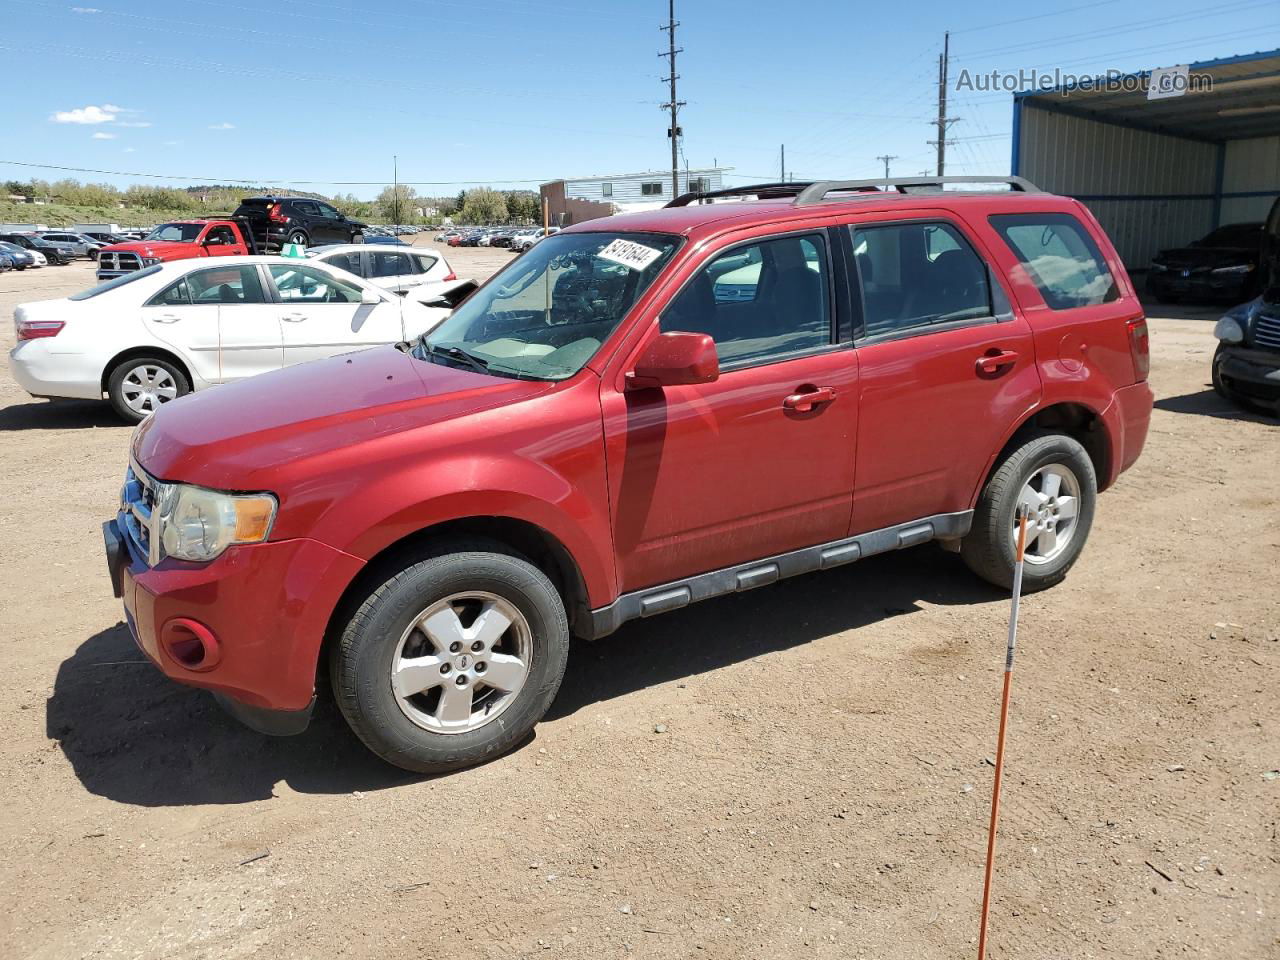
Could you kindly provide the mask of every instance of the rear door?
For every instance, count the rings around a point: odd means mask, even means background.
[[[286,365],[327,357],[374,345],[396,343],[404,338],[401,305],[397,302],[361,303],[362,289],[309,263],[285,264],[272,263],[268,267],[281,326]]]
[[[375,284],[402,296],[411,288],[427,279],[425,275],[421,273],[417,259],[408,252],[391,249],[386,250],[373,248],[367,251],[369,266],[368,279]]]
[[[930,516],[966,510],[994,452],[1014,425],[1037,403],[1041,392],[1030,327],[1011,307],[1009,297],[982,249],[961,223],[942,212],[918,211],[907,219],[878,223],[854,223],[845,232],[845,256],[850,258],[862,312],[855,339],[860,371],[860,404],[851,533],[862,533]]]

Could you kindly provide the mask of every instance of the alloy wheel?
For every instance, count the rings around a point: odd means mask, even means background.
[[[1080,503],[1080,484],[1074,472],[1067,466],[1056,463],[1043,466],[1033,472],[1019,492],[1018,502],[1026,511],[1028,523],[1025,557],[1029,564],[1043,564],[1051,562],[1066,550],[1076,531]],[[1018,521],[1015,515],[1011,534],[1016,544]]]
[[[532,649],[532,631],[526,618],[512,603],[496,595],[481,591],[455,593],[427,607],[415,618],[400,639],[392,663],[390,680],[399,708],[411,722],[434,733],[454,734],[471,732],[495,720],[517,699],[528,678]]]

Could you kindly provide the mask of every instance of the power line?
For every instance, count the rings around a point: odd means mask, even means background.
[[[5,159],[0,159],[0,164],[36,169],[165,180],[196,181],[214,183],[264,185],[273,184],[339,186],[386,186],[385,181],[336,181],[319,179],[218,177],[173,175],[55,165]],[[478,178],[463,180],[439,181],[398,181],[402,186],[462,186],[476,184],[541,184],[557,178],[551,177],[526,179]]]

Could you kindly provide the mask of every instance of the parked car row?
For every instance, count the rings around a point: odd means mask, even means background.
[[[483,227],[463,228],[446,231],[436,236],[435,240],[453,247],[494,247],[507,248],[520,252],[528,249],[545,236],[558,232],[559,227],[552,227],[545,231],[541,228],[515,227]]]

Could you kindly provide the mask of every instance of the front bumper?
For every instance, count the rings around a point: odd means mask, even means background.
[[[1229,300],[1234,302],[1244,298],[1253,274],[1216,274],[1172,269],[1159,272],[1153,271],[1148,274],[1147,289],[1156,296],[1171,298],[1179,297],[1195,300]]]
[[[233,715],[255,729],[271,733],[297,733],[304,729],[313,703],[319,651],[332,613],[346,588],[365,562],[312,539],[297,539],[230,548],[209,564],[166,559],[151,568],[124,530],[122,515],[104,525],[104,540],[113,587],[123,601],[127,622],[140,649],[157,668],[176,682],[213,691]],[[209,639],[215,654],[193,667],[173,640],[176,630],[192,627]]]
[[[1258,400],[1280,403],[1280,351],[1261,350],[1223,344],[1217,348],[1213,362],[1217,368],[1219,376],[1226,386],[1239,393]]]

